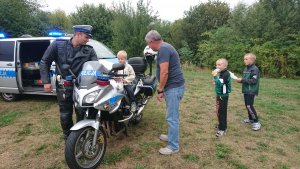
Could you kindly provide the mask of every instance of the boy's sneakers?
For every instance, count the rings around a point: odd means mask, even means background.
[[[249,119],[245,119],[241,121],[243,122],[241,123],[250,124],[254,123],[254,121]]]
[[[261,128],[261,124],[258,122],[254,123],[252,123],[252,130],[256,131],[260,129]]]
[[[168,155],[173,154],[179,152],[179,149],[175,150],[171,149],[168,145],[167,147],[163,148],[162,147],[159,151],[160,154],[164,155]]]
[[[168,142],[168,136],[164,134],[161,134],[159,138],[161,141],[164,141]]]
[[[226,131],[218,130],[216,133],[216,137],[221,137],[225,135],[226,133]]]
[[[130,111],[134,113],[136,111],[137,107],[135,102],[132,102],[131,104]]]

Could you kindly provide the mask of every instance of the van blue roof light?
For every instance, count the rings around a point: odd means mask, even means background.
[[[54,37],[59,37],[64,36],[64,33],[55,31],[52,31],[51,33],[50,31],[48,35]]]
[[[1,32],[0,33],[0,38],[6,38],[5,34]]]

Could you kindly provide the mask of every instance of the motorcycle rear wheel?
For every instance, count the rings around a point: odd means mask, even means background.
[[[101,162],[102,161],[105,154],[107,142],[106,138],[106,134],[102,128],[99,129],[97,141],[95,147],[92,146],[93,138],[95,131],[95,129],[91,127],[86,127],[77,131],[72,131],[68,138],[66,142],[65,149],[65,155],[66,161],[69,167],[69,168],[76,169],[93,169],[97,167]]]

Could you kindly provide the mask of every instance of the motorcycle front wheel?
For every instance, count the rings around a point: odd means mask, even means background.
[[[102,161],[105,154],[107,142],[106,140],[106,136],[103,129],[101,127],[98,132],[98,136],[95,147],[91,144],[93,144],[93,138],[95,133],[95,129],[91,127],[86,127],[84,128],[76,131],[72,131],[68,138],[66,142],[65,149],[65,155],[66,161],[70,169],[93,169],[97,167],[101,162]]]

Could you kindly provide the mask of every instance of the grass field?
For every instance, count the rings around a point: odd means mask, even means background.
[[[300,169],[300,81],[284,79],[261,79],[260,94],[255,100],[255,106],[261,119],[262,129],[256,132],[251,131],[251,126],[243,124],[240,121],[247,117],[240,84],[233,82],[233,90],[229,98],[228,119],[228,130],[227,135],[221,138],[216,138],[214,126],[218,123],[214,110],[215,99],[211,77],[208,71],[200,70],[190,67],[185,69],[186,91],[181,105],[180,120],[180,135],[181,149],[179,153],[168,156],[163,156],[158,153],[159,148],[166,145],[157,138],[162,133],[166,133],[167,127],[165,120],[165,104],[156,102],[156,98],[152,98],[144,111],[144,116],[142,122],[136,126],[129,126],[129,137],[109,138],[105,159],[99,168],[110,169],[118,168],[135,169],[194,169],[207,168],[215,169],[219,168],[226,169],[257,169],[264,168],[287,169]],[[60,126],[58,108],[55,97],[41,96],[25,96],[21,101],[10,103],[0,100],[0,151],[0,169],[24,169],[39,168],[52,169],[67,168],[64,158],[64,143]]]

